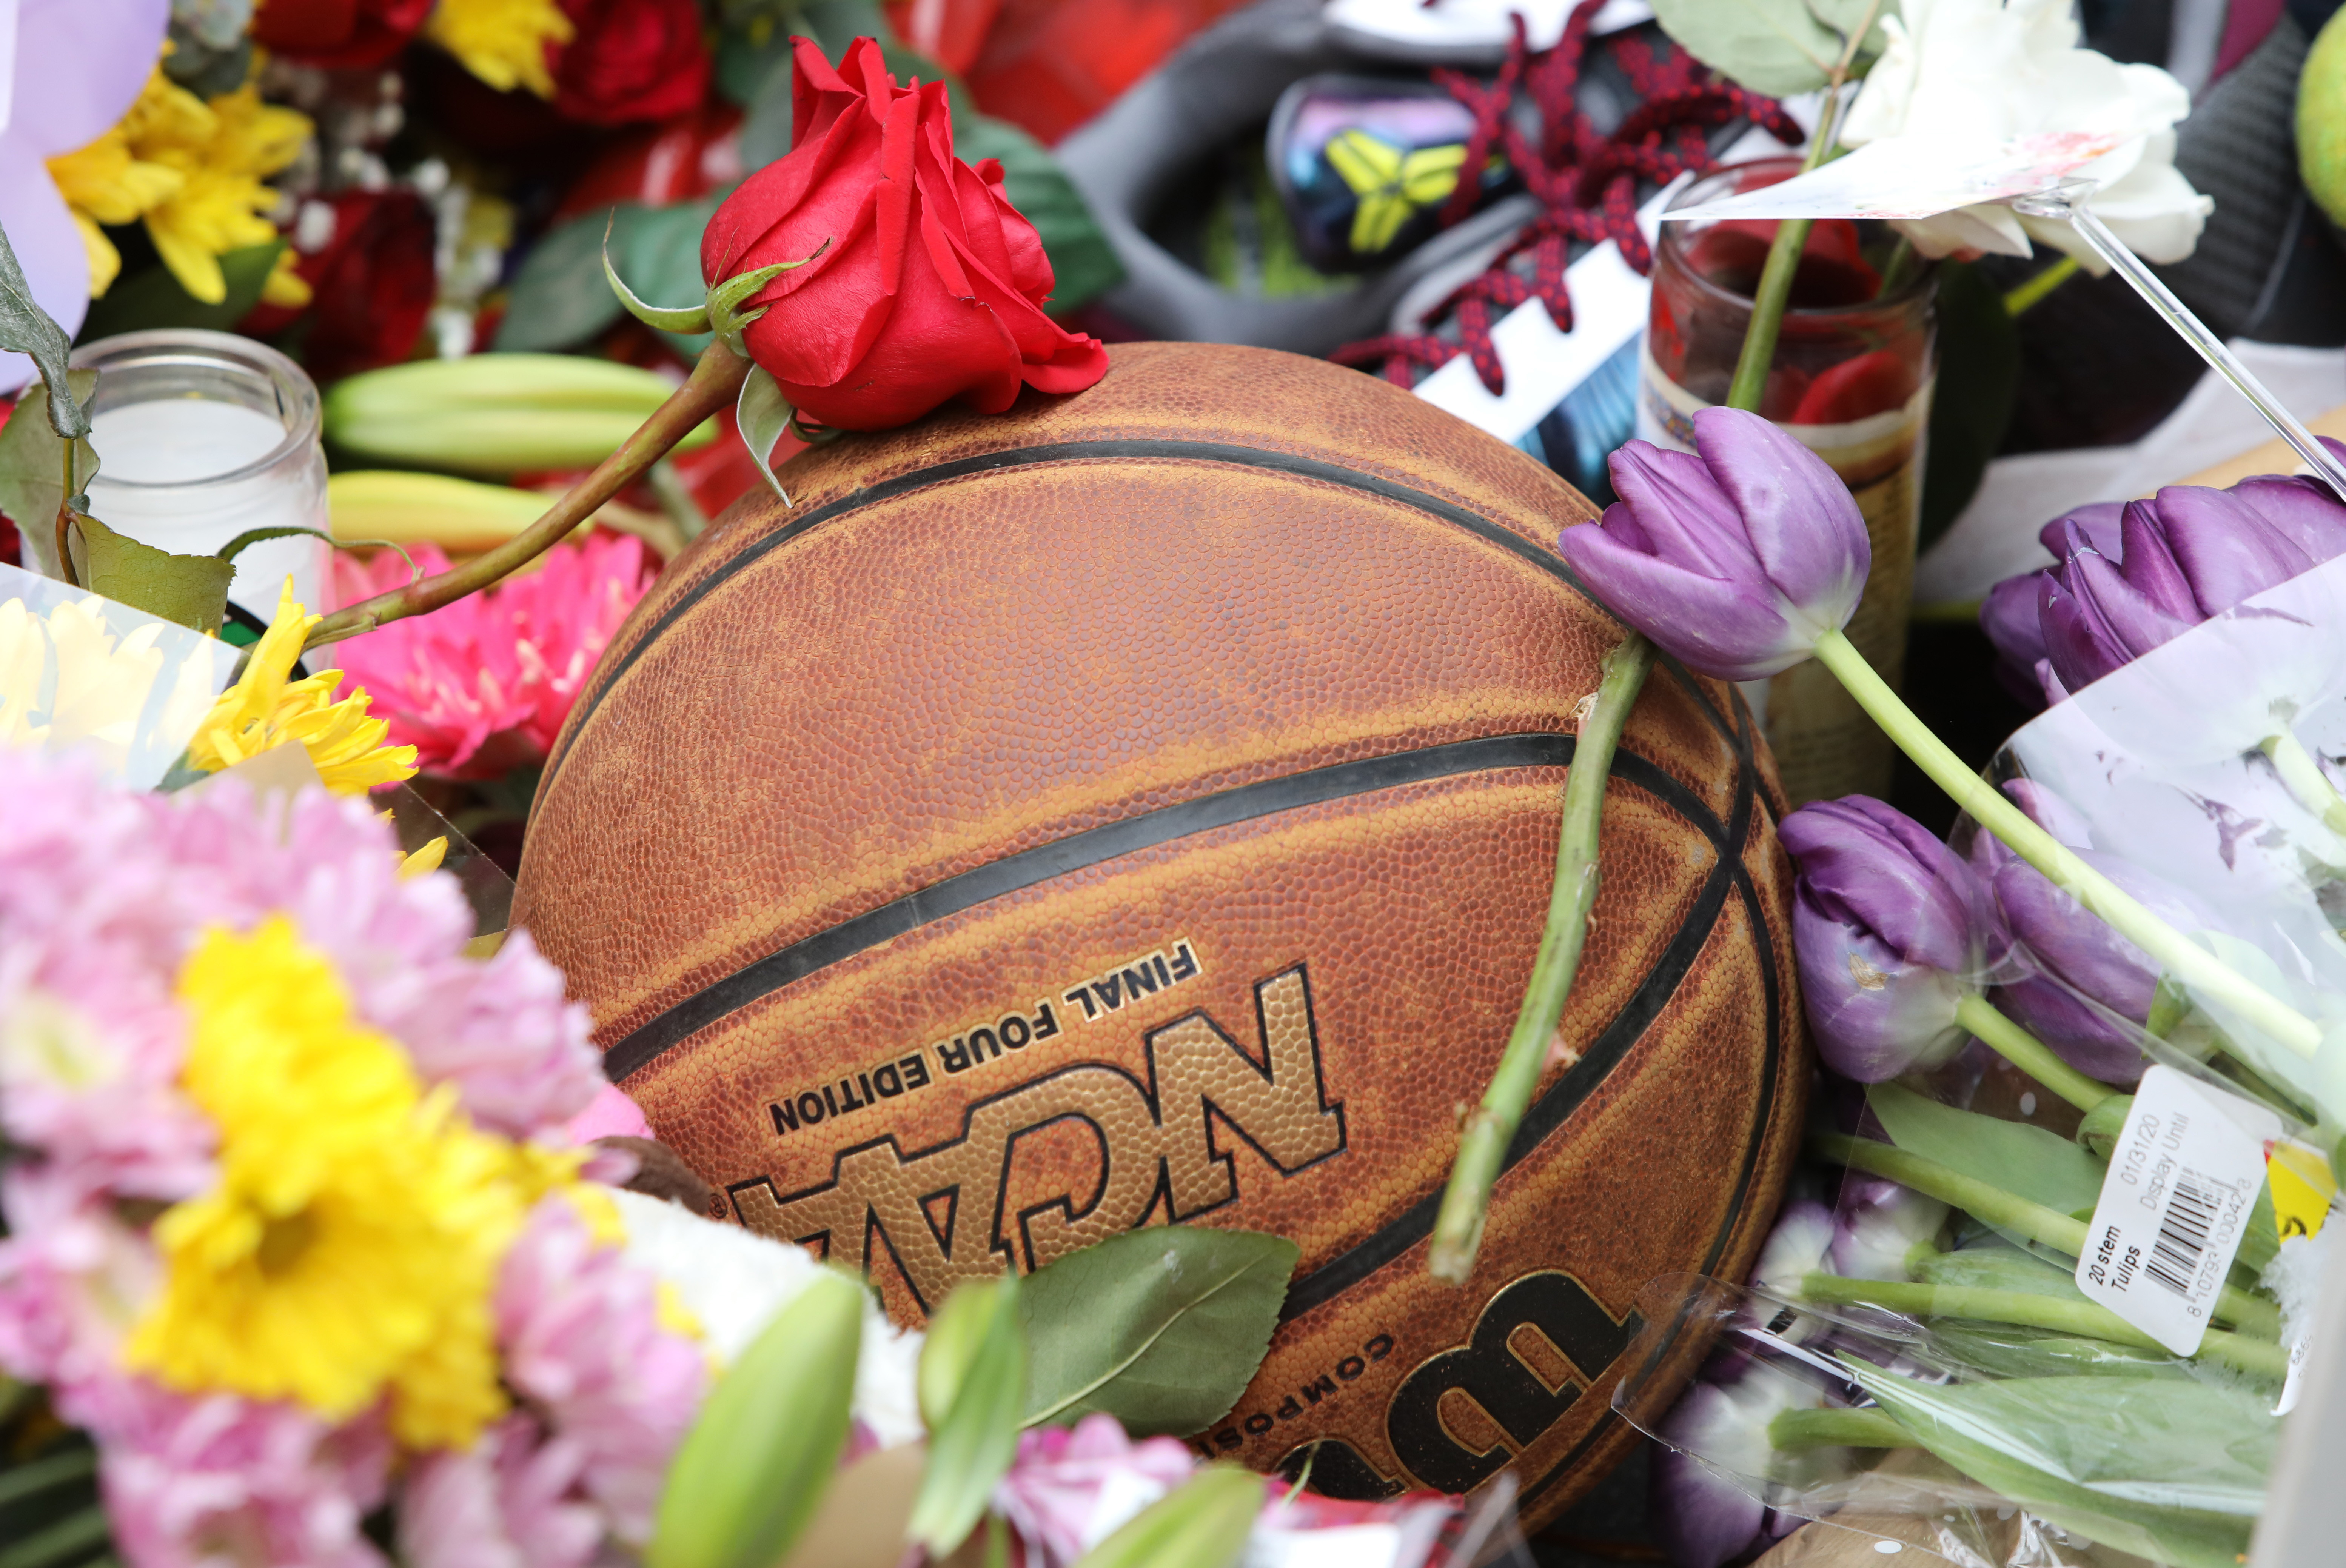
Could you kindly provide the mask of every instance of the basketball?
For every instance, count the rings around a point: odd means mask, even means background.
[[[1091,391],[836,441],[783,469],[791,502],[753,496],[728,511],[671,565],[613,640],[543,770],[515,911],[593,1013],[608,1070],[738,1221],[868,1273],[897,1321],[916,1325],[958,1282],[1038,1266],[1127,1228],[1170,1222],[1272,1231],[1301,1247],[1280,1329],[1251,1387],[1192,1447],[1266,1471],[1311,1460],[1313,1488],[1340,1497],[1470,1489],[1513,1466],[1527,1527],[1553,1518],[1637,1440],[1608,1403],[1657,1276],[1743,1277],[1768,1228],[1800,1136],[1807,1074],[1773,768],[1734,688],[1659,660],[1624,733],[1605,805],[1601,890],[1577,982],[1464,1288],[1431,1278],[1424,1255],[1464,1111],[1479,1098],[1513,1022],[1549,904],[1576,711],[1623,631],[1576,585],[1552,544],[1590,504],[1538,463],[1392,385],[1327,363],[1251,348],[1125,344]],[[1704,1349],[1691,1336],[1657,1352],[1682,1378]]]

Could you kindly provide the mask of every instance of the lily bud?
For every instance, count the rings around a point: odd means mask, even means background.
[[[1558,541],[1564,557],[1614,614],[1698,672],[1739,680],[1769,677],[1804,660],[1820,636],[1844,626],[1859,603],[1872,559],[1865,523],[1847,488],[1821,459],[1769,421],[1743,411],[1718,406],[1693,416],[1698,455],[1675,453],[1633,439],[1609,460],[1615,488],[1622,498],[1598,522],[1568,527]]]
[[[321,402],[325,441],[347,454],[380,463],[491,478],[519,473],[592,467],[610,455],[676,389],[649,370],[576,355],[488,353],[456,360],[416,361],[352,375],[336,383]],[[691,450],[716,438],[714,426],[704,424],[678,443],[677,451]]]
[[[1860,1083],[1881,1082],[1948,1059],[1968,1037],[1956,1022],[1956,1007],[1982,967],[1983,947],[1974,919],[1984,903],[1974,874],[1947,846],[1904,815],[1878,800],[1855,796],[1805,806],[1786,818],[1779,833],[1799,867],[1792,925],[1803,997],[1820,1054],[1831,1069]]]

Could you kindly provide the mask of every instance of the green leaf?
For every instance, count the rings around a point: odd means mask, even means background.
[[[5,426],[0,426],[0,512],[15,521],[32,561],[45,575],[60,575],[54,557],[55,524],[59,508],[66,499],[62,441],[46,419],[35,412],[34,394],[28,388]],[[97,455],[86,437],[76,439],[75,494],[82,494],[99,466]],[[98,376],[96,371],[78,370],[66,372],[73,401],[86,409]]]
[[[1779,97],[1823,88],[1843,46],[1841,35],[1822,22],[1802,0],[1658,0],[1653,9],[1665,32],[1695,57],[1757,93]]]
[[[617,250],[625,271],[648,296],[655,298],[706,297],[706,288],[700,270],[700,243],[707,224],[732,188],[729,187],[692,201],[640,211]],[[688,359],[697,358],[711,339],[709,332],[686,333],[670,330],[663,333],[671,345]]]
[[[2184,1568],[2238,1568],[2262,1499],[2279,1428],[2259,1392],[2214,1382],[2096,1376],[2034,1378],[1933,1386],[1917,1383],[1851,1360],[1853,1377],[1936,1456],[2005,1497],[2095,1541]]]
[[[1941,261],[1936,271],[1939,368],[1929,423],[1926,466],[1919,538],[1925,548],[1947,531],[1977,491],[1986,467],[2000,447],[2015,407],[2021,364],[2018,331],[1999,293],[1970,263]]]
[[[1879,56],[1887,46],[1887,35],[1882,25],[1884,19],[1901,15],[1899,0],[1879,0],[1878,8],[1872,0],[1808,0],[1812,12],[1845,43],[1854,29],[1866,23],[1870,9],[1873,13],[1865,39],[1850,68],[1849,78],[1853,80],[1864,75],[1872,59]]]
[[[1262,1233],[1175,1226],[1130,1231],[1063,1257],[1030,1277],[1022,1300],[1034,1359],[1026,1424],[1068,1421],[1096,1410],[1114,1415],[1135,1435],[1195,1433],[1227,1413],[1254,1375],[1270,1341],[1299,1252],[1295,1243]]]
[[[974,163],[984,158],[999,158],[1004,169],[1003,192],[1035,229],[1051,262],[1056,280],[1048,305],[1054,311],[1073,310],[1120,281],[1125,273],[1113,248],[1082,197],[1049,152],[1024,129],[1009,122],[975,113],[955,115],[956,155]]]
[[[609,212],[586,215],[551,229],[527,254],[510,288],[506,312],[498,328],[494,349],[505,352],[550,351],[571,347],[607,329],[624,314],[624,308],[604,280],[601,262],[607,236],[624,256],[634,226],[648,209],[625,203]],[[638,275],[638,282],[652,288],[650,280]]]
[[[994,1489],[1016,1457],[1027,1389],[1028,1351],[1018,1308],[1019,1281],[1014,1271],[988,1283],[968,1285],[954,1292],[932,1321],[917,1372],[920,1404],[930,1431],[927,1462],[906,1530],[906,1540],[925,1548],[933,1561],[941,1561],[959,1547],[984,1515]]]
[[[2066,1216],[2090,1212],[2097,1201],[2106,1167],[2086,1150],[2044,1129],[1943,1105],[1893,1084],[1874,1084],[1869,1091],[1869,1102],[1893,1145]]]
[[[865,1302],[860,1283],[828,1269],[773,1319],[717,1382],[671,1462],[645,1559],[648,1568],[773,1568],[805,1528],[835,1471],[847,1435]]]
[[[76,575],[86,590],[199,632],[216,632],[225,614],[228,592],[236,569],[233,562],[212,555],[176,555],[115,532],[95,517],[76,514],[76,526],[80,545],[76,559]]]
[[[170,328],[186,328],[228,331],[259,303],[263,290],[285,241],[275,239],[226,252],[219,258],[227,288],[222,300],[215,304],[199,300],[187,292],[168,269],[158,263],[117,281],[105,296],[93,301],[80,335],[85,341],[129,331]]]
[[[70,341],[64,330],[37,305],[4,229],[0,229],[0,348],[26,353],[33,359],[48,391],[48,416],[54,431],[61,439],[87,436],[91,429],[86,411],[67,393]]]
[[[764,478],[787,507],[792,503],[770,464],[770,455],[796,413],[783,394],[775,378],[761,366],[753,365],[745,380],[737,402],[736,418],[740,434]]]
[[[2188,1380],[2195,1375],[2188,1365],[2163,1349],[2153,1349],[2014,1325],[1984,1323],[1948,1319],[1933,1321],[1931,1330],[1933,1349],[1973,1373],[2005,1377],[2087,1375]]]
[[[2006,1245],[1990,1245],[1939,1254],[1923,1258],[1912,1270],[1917,1280],[1938,1286],[2007,1290],[2077,1300],[2086,1299],[2070,1273],[2024,1250]]]
[[[1141,1512],[1078,1559],[1075,1568],[1230,1568],[1239,1561],[1263,1502],[1266,1481],[1260,1476],[1224,1464],[1203,1467],[1182,1485]]]

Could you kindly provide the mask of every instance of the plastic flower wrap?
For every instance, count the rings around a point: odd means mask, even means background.
[[[597,535],[549,551],[540,569],[423,616],[393,623],[338,646],[342,670],[368,690],[393,744],[413,748],[416,764],[427,773],[462,779],[491,778],[543,760],[603,649],[649,584],[658,568],[634,537]],[[405,583],[409,567],[395,553],[384,552],[366,565],[339,556],[336,565],[341,597],[350,603]],[[415,564],[429,573],[446,569],[447,561],[434,545],[414,549]]]

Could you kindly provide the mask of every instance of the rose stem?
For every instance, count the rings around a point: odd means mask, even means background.
[[[1466,1281],[1479,1248],[1493,1186],[1543,1070],[1579,962],[1598,885],[1601,816],[1606,783],[1619,736],[1653,660],[1653,645],[1640,634],[1630,632],[1605,658],[1599,685],[1586,717],[1580,724],[1566,786],[1556,874],[1545,928],[1514,1028],[1481,1105],[1468,1116],[1433,1234],[1428,1267],[1433,1277],[1454,1284]]]
[[[1809,1146],[1818,1157],[1892,1180],[1963,1210],[1993,1227],[2016,1234],[2075,1257],[2084,1253],[2088,1228],[2086,1223],[1909,1152],[1878,1141],[1829,1134],[1811,1136]],[[2215,1307],[2216,1317],[2259,1336],[2279,1336],[2278,1311],[2272,1305],[2227,1284]]]
[[[1966,993],[1957,1003],[1956,1023],[2047,1089],[2082,1111],[2090,1111],[2116,1092],[2074,1068],[2051,1049],[1978,995]]]
[[[666,454],[687,434],[736,400],[750,362],[733,354],[719,339],[705,349],[689,379],[607,458],[564,494],[537,521],[505,543],[451,570],[339,610],[322,618],[307,635],[305,649],[362,634],[389,621],[430,612],[494,583],[545,552]]]
[[[2290,796],[2333,831],[2346,836],[2346,800],[2292,731],[2285,728],[2261,741],[2259,748],[2268,757]]]
[[[1780,331],[1782,318],[1811,225],[1810,219],[1779,219],[1753,299],[1750,319],[1726,402],[1727,406],[1759,412]],[[1837,142],[1841,94],[1848,71],[1864,37],[1872,28],[1883,0],[1872,0],[1831,71],[1817,129],[1800,172],[1806,173],[1821,166]]]
[[[1771,1449],[1796,1450],[1824,1446],[1892,1448],[1919,1446],[1917,1441],[1890,1413],[1878,1408],[1823,1408],[1780,1410],[1770,1422],[1767,1434]]]
[[[2166,1350],[2166,1347],[2106,1308],[2090,1301],[2027,1291],[1849,1278],[1824,1273],[1806,1275],[1800,1288],[1803,1300],[1821,1305],[1872,1305],[1910,1317],[1950,1317],[2045,1329],[2153,1350]],[[2279,1344],[2245,1335],[2209,1329],[2198,1354],[2250,1374],[2280,1381],[2287,1375],[2287,1355]]]
[[[1815,643],[1815,656],[1913,761],[1967,813],[2054,883],[2077,898],[2087,910],[2147,952],[2180,981],[2227,1007],[2300,1055],[2311,1059],[2320,1044],[2320,1028],[2173,929],[2041,828],[1964,763],[1915,717],[1838,629],[1826,631]]]

